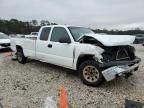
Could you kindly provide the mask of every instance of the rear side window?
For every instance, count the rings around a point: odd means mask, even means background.
[[[52,32],[51,39],[50,41],[59,42],[60,38],[65,37],[70,38],[65,28],[61,27],[55,27]]]
[[[47,28],[43,28],[41,32],[40,39],[40,40],[47,41],[48,39],[51,28],[52,27],[45,27]]]

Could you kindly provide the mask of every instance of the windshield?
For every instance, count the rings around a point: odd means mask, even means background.
[[[91,30],[87,28],[79,27],[68,27],[75,41],[76,41],[82,36],[88,34],[93,34],[95,33]]]
[[[9,39],[9,37],[5,34],[0,34],[0,39]]]

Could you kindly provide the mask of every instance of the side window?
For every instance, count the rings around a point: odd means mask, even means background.
[[[48,39],[51,28],[52,27],[45,27],[47,28],[43,28],[40,35],[40,40],[47,41]]]
[[[59,42],[59,41],[61,37],[65,37],[70,38],[66,30],[64,29],[66,28],[60,27],[55,27],[52,32],[51,38],[50,41]]]

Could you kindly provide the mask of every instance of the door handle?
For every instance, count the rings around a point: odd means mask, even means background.
[[[52,44],[48,44],[48,47],[51,48],[52,48]]]

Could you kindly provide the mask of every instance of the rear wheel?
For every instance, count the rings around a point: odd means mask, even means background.
[[[103,75],[102,77],[101,71],[96,61],[92,60],[89,60],[84,62],[80,65],[79,70],[79,74],[81,79],[84,84],[91,86],[97,86],[101,84],[104,80]]]
[[[24,56],[23,50],[19,48],[17,51],[17,58],[19,63],[24,64],[27,62],[27,57]]]

